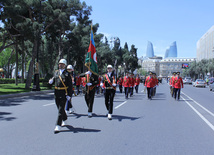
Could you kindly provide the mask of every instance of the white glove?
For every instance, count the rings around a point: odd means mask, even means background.
[[[91,72],[89,71],[88,71],[84,74],[90,74],[91,76]]]
[[[53,79],[55,78],[51,78],[49,81],[49,84],[53,84]]]
[[[103,83],[100,83],[101,88],[103,85]]]
[[[117,85],[115,84],[111,84],[115,87]]]
[[[66,99],[70,101],[71,99],[71,97],[70,96],[66,96]]]
[[[91,86],[93,84],[91,83],[87,83],[87,86]]]

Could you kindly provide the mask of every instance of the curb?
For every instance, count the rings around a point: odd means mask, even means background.
[[[20,97],[32,95],[35,95],[48,93],[52,93],[55,91],[53,90],[46,90],[42,91],[34,91],[22,93],[11,94],[5,95],[0,95],[0,99],[4,99],[16,97]]]

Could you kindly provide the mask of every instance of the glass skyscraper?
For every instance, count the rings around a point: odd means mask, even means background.
[[[152,43],[148,41],[146,55],[146,57],[151,58],[149,57],[154,57],[154,55],[153,44]]]
[[[177,57],[177,48],[176,41],[174,42],[170,45],[171,46],[167,48],[165,54],[165,58],[172,57]]]

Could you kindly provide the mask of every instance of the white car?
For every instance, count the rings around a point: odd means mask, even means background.
[[[184,84],[192,84],[192,80],[191,77],[185,77],[183,81]]]
[[[194,82],[192,82],[193,87],[204,87],[205,89],[206,85],[206,82],[202,79],[196,79],[196,81]]]

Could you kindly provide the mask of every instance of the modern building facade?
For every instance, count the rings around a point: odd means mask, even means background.
[[[149,57],[154,57],[154,55],[153,44],[152,43],[148,41],[146,55],[146,57],[151,58]]]
[[[160,66],[159,70],[160,68],[159,76],[167,77],[172,75],[173,72],[180,72],[182,76],[183,70],[184,72],[185,67],[189,67],[194,60],[195,62],[195,58],[165,58],[160,61],[160,65],[158,66]]]
[[[142,69],[148,72],[150,71],[155,72],[158,76],[160,72],[160,63],[158,63],[162,60],[160,59],[151,59],[147,58],[149,59],[144,59],[143,62],[142,60],[140,65],[142,66]]]
[[[207,59],[214,58],[214,25],[198,40],[197,45],[197,61],[201,61],[203,59]]]
[[[182,74],[185,69],[185,67],[189,67],[193,61],[197,61],[196,60],[195,58],[166,58],[162,59],[161,57],[156,57],[158,58],[140,58],[138,62],[142,69],[148,72],[150,71],[154,72],[159,76],[166,77],[171,76],[173,72],[180,72],[182,76]]]

